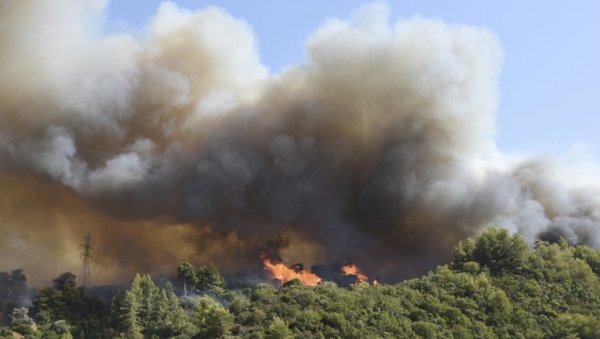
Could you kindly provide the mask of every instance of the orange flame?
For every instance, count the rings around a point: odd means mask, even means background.
[[[367,282],[368,282],[368,277],[362,273],[359,269],[355,264],[350,264],[352,265],[346,265],[341,268],[345,276],[353,275],[356,276],[356,283]]]
[[[323,280],[315,274],[305,269],[299,270],[295,270],[286,266],[285,264],[281,263],[274,264],[271,260],[263,257],[263,261],[265,269],[270,272],[273,277],[274,278],[282,283],[282,284],[294,279],[298,279],[304,284],[310,286],[315,286]]]

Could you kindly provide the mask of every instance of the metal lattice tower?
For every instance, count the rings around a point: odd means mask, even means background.
[[[92,257],[94,252],[94,248],[92,246],[92,240],[89,231],[82,241],[82,244],[80,244],[80,249],[82,249],[81,258],[82,258],[82,262],[79,277],[79,285],[85,287],[91,287],[91,274],[90,265]]]

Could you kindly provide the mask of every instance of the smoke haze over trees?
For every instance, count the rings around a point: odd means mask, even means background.
[[[256,39],[249,24],[215,7],[192,12],[167,1],[161,5],[143,37],[123,33],[107,35],[97,32],[105,1],[1,0],[0,6],[0,78],[0,141],[0,255],[2,268],[24,267],[36,282],[49,280],[58,267],[72,269],[80,262],[76,249],[82,235],[90,230],[101,254],[93,263],[97,282],[125,281],[134,272],[168,272],[176,262],[213,263],[225,272],[260,271],[260,255],[267,252],[287,262],[304,262],[309,266],[341,260],[355,262],[369,274],[390,281],[423,273],[449,258],[454,243],[488,225],[503,226],[522,235],[530,246],[536,239],[563,236],[570,242],[600,246],[600,178],[597,164],[536,156],[519,156],[500,153],[494,143],[494,123],[502,55],[497,37],[485,28],[456,25],[420,18],[390,22],[385,5],[367,5],[348,20],[331,19],[306,40],[306,62],[271,75],[258,58]],[[53,258],[51,267],[44,267],[44,258]]]
[[[346,338],[598,338],[600,334],[600,252],[584,245],[570,246],[563,237],[555,243],[537,241],[533,249],[529,248],[520,234],[511,235],[506,229],[487,229],[474,239],[465,239],[455,247],[450,264],[441,266],[419,278],[392,285],[358,282],[342,288],[328,280],[314,287],[304,285],[298,280],[292,280],[278,288],[264,283],[241,289],[223,288],[223,278],[213,266],[195,267],[184,262],[177,267],[177,278],[172,281],[157,282],[148,275],[138,275],[109,302],[103,304],[89,295],[94,290],[75,287],[73,274],[65,273],[55,279],[53,286],[41,289],[33,299],[34,309],[15,308],[10,319],[10,329],[35,338]],[[187,295],[183,293],[182,284],[193,280]],[[12,338],[5,328],[0,328],[0,337]]]

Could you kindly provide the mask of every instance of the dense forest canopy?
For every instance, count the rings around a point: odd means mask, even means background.
[[[530,249],[519,234],[512,235],[506,230],[489,228],[476,238],[463,240],[456,246],[450,264],[441,266],[421,277],[394,284],[375,284],[358,280],[344,287],[330,281],[324,281],[315,286],[308,286],[296,279],[283,284],[273,282],[233,289],[213,265],[196,267],[185,262],[177,266],[176,277],[169,280],[155,281],[148,275],[136,275],[129,285],[118,289],[110,302],[104,302],[93,296],[94,288],[86,289],[76,286],[74,274],[64,273],[55,279],[53,285],[33,292],[27,289],[25,275],[20,270],[0,274],[0,303],[4,328],[0,330],[0,338],[12,338],[13,330],[29,338],[506,338],[600,338],[600,252],[583,245],[574,246],[559,238],[555,243],[539,241]]]

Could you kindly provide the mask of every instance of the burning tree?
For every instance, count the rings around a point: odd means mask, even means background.
[[[286,266],[284,263],[274,263],[269,259],[263,256],[263,261],[264,267],[271,275],[271,276],[282,284],[284,284],[294,279],[298,279],[304,284],[310,286],[315,286],[323,280],[320,277],[304,268],[303,264],[296,264],[291,267]]]

